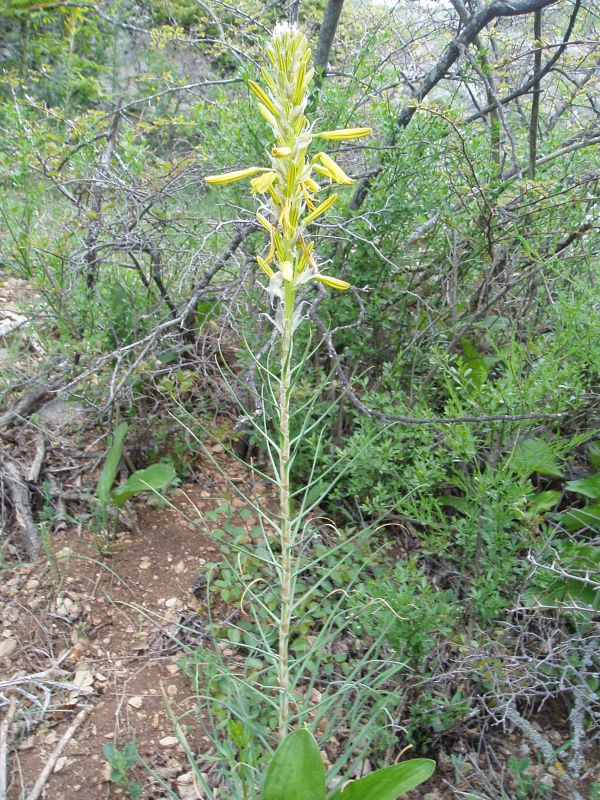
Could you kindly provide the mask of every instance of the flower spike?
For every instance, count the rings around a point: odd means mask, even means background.
[[[261,196],[261,206],[256,215],[257,222],[269,236],[269,249],[265,257],[257,256],[258,267],[269,277],[269,292],[284,303],[293,302],[298,288],[313,279],[332,289],[343,290],[350,288],[345,280],[320,274],[313,252],[313,243],[306,239],[306,227],[326,213],[336,203],[337,195],[332,193],[320,203],[317,195],[327,186],[314,179],[322,176],[329,184],[350,185],[354,182],[334,159],[325,152],[319,152],[309,159],[308,150],[313,140],[339,141],[359,139],[370,134],[372,129],[366,127],[344,128],[313,133],[305,113],[310,93],[310,84],[314,74],[307,38],[295,24],[279,23],[275,28],[266,50],[268,61],[260,70],[263,86],[253,79],[247,82],[248,88],[257,100],[257,109],[273,131],[273,142],[270,151],[270,164],[263,167],[251,167],[205,178],[206,183],[213,186],[224,185],[250,177],[252,194]]]

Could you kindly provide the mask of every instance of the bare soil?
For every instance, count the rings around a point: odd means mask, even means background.
[[[219,505],[228,494],[233,505],[238,505],[227,483],[208,462],[198,483],[185,485],[168,498],[173,507],[155,508],[146,501],[138,515],[136,531],[119,535],[109,554],[102,554],[88,531],[79,536],[74,528],[63,532],[52,542],[57,564],[53,568],[50,558],[37,567],[20,566],[6,573],[0,592],[3,609],[0,634],[7,655],[0,659],[0,682],[15,682],[13,691],[20,709],[17,719],[22,735],[16,751],[8,757],[9,800],[26,798],[41,770],[80,709],[91,705],[91,712],[65,748],[45,786],[43,797],[49,800],[119,797],[124,791],[109,782],[110,771],[102,752],[104,743],[112,742],[120,749],[133,740],[141,757],[182,798],[201,797],[193,784],[189,763],[175,736],[169,713],[185,724],[188,740],[196,754],[206,753],[209,744],[195,718],[194,703],[188,680],[178,664],[186,649],[180,633],[185,629],[189,646],[203,641],[203,604],[191,591],[206,562],[218,561],[220,553],[202,514]],[[136,772],[145,798],[166,796],[144,770]],[[245,480],[237,462],[227,464],[229,479]]]

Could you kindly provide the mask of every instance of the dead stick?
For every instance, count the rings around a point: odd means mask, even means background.
[[[27,800],[38,800],[50,775],[66,746],[81,725],[94,709],[91,705],[83,708],[77,715],[49,757],[36,782]]]
[[[7,788],[8,782],[7,778],[8,770],[9,738],[9,731],[17,709],[17,701],[13,695],[10,700],[9,708],[6,716],[0,728],[0,800],[6,800],[7,796]]]
[[[39,531],[33,519],[30,502],[29,489],[19,468],[12,462],[0,456],[0,475],[6,482],[9,488],[17,524],[21,530],[21,540],[29,558],[34,561],[38,559],[40,553],[42,542]]]
[[[36,440],[36,450],[35,455],[27,476],[27,481],[35,483],[38,481],[45,456],[45,444],[43,435],[39,435]]]
[[[38,405],[47,395],[51,390],[52,386],[35,385],[29,393],[25,395],[17,402],[13,408],[0,415],[0,429],[7,427],[17,419],[27,414],[30,410]]]

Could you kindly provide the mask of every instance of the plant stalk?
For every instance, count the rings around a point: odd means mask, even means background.
[[[280,385],[279,400],[279,429],[280,439],[279,462],[280,541],[281,551],[280,576],[280,606],[278,668],[279,688],[279,736],[282,740],[288,734],[289,719],[289,640],[292,605],[292,564],[293,560],[292,521],[290,490],[290,395],[293,346],[293,322],[296,290],[290,282],[286,282],[283,302]]]

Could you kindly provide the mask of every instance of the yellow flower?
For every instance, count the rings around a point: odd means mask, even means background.
[[[277,107],[265,91],[255,81],[249,80],[248,85],[251,90],[255,95],[274,116],[277,117],[279,113]]]
[[[277,174],[273,171],[266,171],[261,175],[251,180],[252,190],[253,194],[260,193],[266,193],[273,184],[277,178]]]
[[[350,288],[350,284],[345,281],[331,276],[327,276],[319,274],[314,276],[314,279],[322,283],[331,288],[339,290],[346,290]]]
[[[263,172],[265,168],[255,167],[251,167],[218,175],[206,176],[204,179],[207,184],[215,186],[228,184],[254,175],[259,172]]]
[[[303,223],[304,225],[308,225],[324,213],[336,202],[337,198],[337,194],[332,194],[309,214],[304,218]]]
[[[257,255],[257,261],[260,267],[267,275],[270,279],[275,274],[274,272],[264,259]]]
[[[372,132],[372,128],[347,128],[345,129],[340,129],[322,132],[315,134],[315,138],[321,138],[334,141],[343,140],[350,140],[360,138],[367,136]]]
[[[273,147],[271,151],[273,156],[276,158],[283,158],[290,155],[292,151],[290,147]]]
[[[262,116],[273,129],[277,129],[277,125],[278,125],[276,117],[261,103],[257,103],[257,107]]]
[[[261,213],[257,213],[256,218],[259,223],[269,234],[273,234],[273,228],[270,222]]]
[[[304,180],[304,185],[309,191],[314,193],[319,192],[321,188],[319,184],[311,178],[309,177]]]
[[[343,170],[330,156],[323,152],[321,152],[315,157],[315,161],[317,160],[321,162],[321,164],[315,164],[314,168],[316,172],[330,178],[332,181],[342,185],[352,185],[355,181],[348,176]]]

